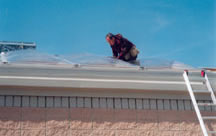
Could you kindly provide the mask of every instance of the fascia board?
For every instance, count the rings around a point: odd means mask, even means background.
[[[120,89],[130,89],[147,90],[170,91],[187,91],[185,86],[184,81],[182,76],[183,70],[159,69],[137,70],[139,69],[116,68],[110,69],[112,68],[88,67],[79,68],[69,67],[50,66],[44,67],[24,65],[0,65],[0,86],[28,86],[47,87],[86,88],[91,88]],[[194,84],[195,88],[205,89],[203,86],[203,80],[199,73],[199,70],[193,70],[191,77],[192,84]],[[215,73],[209,72],[210,81],[211,81],[213,88],[216,88],[216,82]]]

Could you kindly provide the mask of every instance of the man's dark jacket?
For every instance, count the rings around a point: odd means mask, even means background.
[[[129,61],[133,59],[135,58],[130,58],[129,60],[125,60],[125,57],[124,57],[130,50],[133,46],[135,46],[134,44],[125,38],[121,36],[123,35],[120,34],[118,34],[114,36],[115,38],[115,44],[112,46],[111,46],[113,54],[113,56],[117,58],[125,61]]]

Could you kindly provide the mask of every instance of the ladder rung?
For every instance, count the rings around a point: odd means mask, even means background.
[[[216,131],[208,131],[208,133],[212,134],[216,133]]]
[[[207,90],[193,90],[194,93],[211,93]]]
[[[216,119],[216,116],[203,116],[202,118],[207,120]]]
[[[192,85],[191,87],[191,83],[188,77],[188,70],[185,70],[183,74],[183,75],[185,82],[186,85],[190,95],[192,102],[194,106],[194,108],[198,118],[202,131],[205,136],[208,136],[208,133],[216,133],[216,131],[207,131],[207,129],[206,128],[203,120],[209,120],[216,119],[216,116],[203,116],[203,118],[200,112],[200,110],[198,106],[199,105],[207,106],[210,105],[216,105],[214,104],[213,103],[216,103],[216,98],[213,90],[209,82],[207,75],[202,69],[201,74],[203,76],[204,76],[206,81],[202,83],[206,84],[207,90],[193,90]],[[212,101],[212,103],[203,103],[197,103],[197,101],[194,95],[196,93],[203,93],[207,94],[207,93],[211,95]]]
[[[198,103],[199,106],[216,106],[216,104],[212,103]]]

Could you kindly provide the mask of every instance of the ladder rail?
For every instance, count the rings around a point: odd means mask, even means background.
[[[204,136],[208,136],[208,133],[203,120],[201,114],[196,100],[191,86],[188,76],[186,71],[184,71],[183,76],[188,90],[193,104],[194,106],[195,111],[197,115],[198,119],[200,123],[201,128],[204,135]]]
[[[214,94],[214,92],[208,79],[208,77],[206,73],[205,75],[206,85],[208,89],[208,90],[211,94],[212,101],[215,105],[216,103],[216,98]]]

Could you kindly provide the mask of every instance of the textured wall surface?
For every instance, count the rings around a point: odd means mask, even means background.
[[[195,114],[193,111],[185,111],[163,110],[148,110],[126,109],[110,109],[88,108],[43,108],[21,107],[23,108],[15,107],[0,107],[0,135],[3,136],[60,136],[147,136],[201,136],[200,127]],[[206,125],[211,130],[216,130],[216,122],[207,122]],[[213,112],[205,112],[204,110],[203,114],[211,115],[216,114]]]
[[[76,136],[201,136],[202,134],[199,123],[189,100],[171,100],[153,99],[109,98],[67,97],[52,97],[18,96],[0,96],[0,136]],[[204,115],[215,116],[216,114],[215,110],[211,107],[207,108],[203,108],[202,113]],[[216,121],[204,121],[209,130],[216,130]]]

